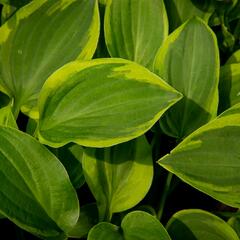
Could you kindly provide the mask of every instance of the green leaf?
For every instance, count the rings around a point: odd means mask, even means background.
[[[33,118],[38,118],[38,111],[36,107],[39,92],[47,78],[56,70],[68,62],[78,58],[82,60],[91,59],[97,46],[99,31],[99,18],[97,0],[39,0],[33,2],[22,8],[3,25],[0,29],[0,84],[7,94],[15,99],[15,109],[20,109],[29,115]]]
[[[149,214],[145,212],[139,211],[135,211],[126,215],[123,220],[121,224],[121,228],[115,225],[109,223],[103,222],[98,224],[91,229],[88,236],[88,240],[133,240],[171,240],[167,232],[162,225],[156,218]]]
[[[189,136],[172,151],[157,162],[162,166],[192,186],[218,200],[230,206],[240,208],[240,177],[239,173],[240,165],[240,150],[239,146],[240,142],[240,104],[237,104],[222,114],[216,119],[200,128]]]
[[[83,157],[82,164],[84,175],[87,183],[97,202],[99,210],[99,216],[100,220],[107,220],[111,219],[112,213],[124,211],[134,206],[143,199],[151,186],[153,175],[153,166],[151,154],[151,149],[144,136],[129,142],[114,146],[110,148],[100,149],[87,149]]]
[[[211,29],[199,18],[192,18],[172,33],[163,44],[158,53],[155,60],[155,72],[172,86],[184,95],[184,98],[169,110],[160,121],[161,126],[165,133],[176,138],[183,138],[216,116],[218,101],[218,92],[219,70],[220,67],[217,41],[215,36]]]
[[[184,210],[175,213],[172,217],[167,224],[167,229],[172,239],[173,240],[232,240],[237,240],[239,239],[235,231],[224,221],[220,218],[206,211],[195,209],[190,209]]]
[[[70,230],[69,236],[72,238],[81,238],[87,236],[87,235],[89,231],[94,225],[98,223],[98,212],[97,205],[94,203],[90,204],[88,204],[81,207],[81,214],[77,223],[71,231]]]
[[[81,146],[74,144],[69,144],[65,146],[57,149],[54,149],[55,154],[64,166],[67,171],[69,176],[72,183],[75,188],[79,188],[85,183],[85,179],[83,173],[82,166],[81,162],[82,162],[83,153],[83,149]]]
[[[71,184],[66,171],[57,158],[38,142],[28,135],[12,128],[0,126],[0,171],[1,169],[0,179],[1,183],[0,188],[0,212],[18,226],[36,235],[46,238],[59,240],[60,239],[65,239],[65,235],[76,223],[79,216],[79,206],[77,196]]]
[[[18,127],[12,112],[12,108],[13,102],[8,96],[3,93],[0,92],[0,125],[12,127],[17,129]]]
[[[226,64],[240,63],[240,49],[236,51],[235,51],[227,61]]]
[[[228,64],[221,67],[220,75],[219,90],[219,111],[221,112],[234,105],[240,102],[240,63],[235,63],[231,64]]]
[[[5,5],[2,7],[1,18],[1,24],[5,23],[17,10],[17,8],[9,5]]]
[[[205,10],[207,9],[202,9],[195,5],[192,0],[180,0],[182,1],[176,0],[165,0],[165,3],[167,11],[169,22],[169,24],[170,32],[174,31],[176,28],[183,24],[186,20],[190,19],[195,16],[197,16],[201,18],[207,23],[208,23],[209,19],[213,12],[212,8]],[[202,2],[206,2],[207,1],[198,1],[201,6]],[[209,5],[210,0],[207,0]]]
[[[181,94],[179,93],[154,74],[137,64],[126,60],[118,59],[97,59],[92,61],[84,62],[76,61],[68,64],[56,72],[48,79],[41,92],[40,101],[39,138],[41,142],[54,147],[62,146],[70,142],[74,142],[83,146],[98,147],[105,147],[128,141],[141,135],[153,126],[153,125],[167,109],[181,98]]]
[[[136,62],[151,69],[155,55],[156,55],[157,51],[164,41],[168,34],[168,20],[163,0],[146,0],[142,1],[136,0],[111,0],[107,2],[104,22],[105,38],[109,52],[112,57],[118,57],[128,59]]]
[[[12,112],[11,104],[8,104],[10,105],[4,107],[0,109],[0,125],[12,127],[17,129],[18,127]]]
[[[3,4],[4,4],[16,7],[18,8],[23,6],[27,4],[33,0],[0,0],[0,3]]]
[[[234,229],[240,239],[240,218],[238,217],[232,217],[228,220],[228,224]]]

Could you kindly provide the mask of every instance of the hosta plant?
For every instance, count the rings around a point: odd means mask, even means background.
[[[240,0],[211,0],[207,1],[183,0],[1,0],[0,51],[0,230],[5,239],[35,239],[58,240],[74,239],[99,240],[238,240],[240,235],[240,175]]]

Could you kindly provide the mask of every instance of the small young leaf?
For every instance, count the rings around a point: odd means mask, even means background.
[[[39,138],[41,142],[54,147],[58,147],[71,142],[90,147],[105,147],[128,141],[141,135],[153,126],[153,125],[167,109],[181,98],[181,94],[179,93],[154,74],[137,64],[126,60],[118,59],[97,59],[92,61],[84,62],[76,61],[68,64],[56,72],[48,79],[41,92],[40,101]]]
[[[237,240],[239,239],[235,231],[225,222],[220,218],[206,211],[195,209],[191,209],[187,210],[183,210],[178,212],[174,214],[167,224],[167,230],[170,235],[172,240],[231,240]]]
[[[122,0],[109,0],[107,3],[104,22],[105,38],[109,52],[112,57],[118,57],[128,59],[136,62],[151,69],[155,55],[156,55],[157,51],[164,41],[168,34],[168,20],[163,0]]]
[[[77,59],[91,59],[97,46],[99,31],[99,18],[97,0],[38,0],[30,3],[22,8],[3,25],[0,29],[0,84],[5,91],[13,98],[17,109],[21,108],[23,112],[27,113],[34,118],[38,118],[38,112],[36,106],[39,92],[47,78],[56,70],[68,62]]]
[[[12,128],[0,126],[0,178],[1,182],[0,189],[0,212],[20,227],[36,235],[46,238],[57,239],[55,240],[65,239],[67,233],[76,223],[79,216],[79,205],[77,195],[72,186],[66,171],[62,165],[56,157],[37,141],[28,135]]]
[[[232,64],[227,64],[222,67],[221,67],[220,75],[219,90],[219,112],[222,112],[228,108],[240,102],[240,63],[236,63]]]
[[[115,225],[109,223],[103,222],[98,224],[91,229],[88,236],[88,240],[106,240],[104,239],[111,240],[141,240],[139,239],[148,240],[171,240],[167,232],[160,222],[156,218],[149,214],[145,212],[139,211],[135,211],[126,215],[123,220],[121,224],[121,228]]]
[[[124,211],[132,207],[142,200],[151,186],[153,175],[153,167],[150,147],[144,137],[139,138],[110,148],[100,149],[87,149],[83,157],[82,164],[85,178],[88,185],[96,199],[98,204],[100,220],[110,220],[112,213]]]
[[[201,191],[222,202],[230,206],[240,208],[240,177],[239,173],[240,165],[240,150],[239,146],[240,142],[240,104],[238,104],[223,113],[216,119],[198,129],[177,146],[173,151],[158,161],[160,165],[176,175],[184,181]]]
[[[176,138],[183,138],[216,116],[218,103],[218,92],[219,70],[220,67],[217,41],[215,36],[211,29],[199,18],[192,18],[172,33],[163,44],[158,53],[155,60],[155,72],[172,86],[184,95],[184,98],[169,110],[160,121],[161,126],[165,133]]]

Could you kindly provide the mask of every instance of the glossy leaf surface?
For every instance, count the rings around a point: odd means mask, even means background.
[[[105,35],[105,39],[109,52],[112,57],[118,57],[131,60],[149,68],[152,68],[153,61],[157,51],[164,41],[168,34],[168,20],[163,0],[121,0],[109,0],[107,4],[104,23]]]
[[[80,62],[78,61],[68,64],[56,72],[48,79],[41,92],[40,101],[39,136],[42,142],[54,147],[58,147],[70,142],[74,142],[84,146],[97,147],[106,147],[130,140],[141,135],[149,129],[169,107],[181,98],[181,95],[157,76],[141,66],[129,61],[120,59],[98,59],[86,62]]]
[[[184,181],[201,191],[222,202],[230,206],[240,208],[240,177],[239,173],[240,165],[240,150],[239,146],[240,142],[240,104],[237,104],[222,114],[216,119],[200,128],[189,136],[167,155],[160,159],[158,163],[165,168],[176,175]]]
[[[153,175],[153,167],[151,155],[151,150],[144,136],[129,142],[114,146],[110,148],[100,149],[87,149],[83,157],[82,164],[85,178],[88,185],[97,201],[99,212],[99,216],[101,220],[110,220],[112,213],[124,211],[132,207],[142,200],[151,186]]]
[[[220,218],[206,211],[195,209],[190,209],[188,210],[183,210],[175,213],[169,221],[166,227],[170,235],[172,240],[213,240],[237,240],[239,239],[235,231],[224,221]]]
[[[7,94],[15,99],[15,108],[27,113],[32,117],[37,118],[38,114],[36,107],[39,92],[47,78],[56,70],[68,62],[78,58],[83,60],[90,59],[93,55],[97,45],[99,30],[99,20],[97,4],[97,0],[39,0],[31,3],[23,7],[0,28],[0,76],[1,74],[0,84]]]
[[[182,138],[189,134],[216,116],[218,101],[218,91],[219,71],[220,70],[218,48],[216,38],[211,29],[199,18],[192,18],[172,33],[163,44],[158,53],[155,60],[155,72],[172,86],[184,95],[184,98],[169,110],[164,116],[160,122],[164,132],[173,137]]]
[[[65,239],[67,233],[76,223],[79,216],[79,206],[76,193],[70,182],[68,175],[64,168],[55,156],[48,151],[44,146],[28,135],[12,128],[0,126],[0,168],[1,172],[0,177],[1,182],[0,189],[0,212],[20,227],[36,235],[51,239]]]

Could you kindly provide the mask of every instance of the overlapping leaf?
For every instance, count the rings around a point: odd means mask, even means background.
[[[137,240],[141,239],[156,240],[171,240],[167,232],[160,222],[156,218],[145,212],[137,211],[129,213],[125,216],[121,224],[121,227],[108,223],[104,222],[98,224],[90,230],[87,240],[91,240],[106,240],[104,239],[113,240]]]
[[[178,138],[182,138],[189,134],[216,116],[218,101],[218,91],[219,71],[220,70],[218,48],[216,38],[211,29],[199,18],[192,18],[172,33],[163,44],[158,53],[155,60],[155,72],[171,85],[183,94],[184,98],[180,101],[167,112],[160,122],[163,130],[170,135]]]
[[[159,160],[159,164],[185,181],[194,187],[220,201],[230,206],[236,207],[240,208],[240,177],[239,173],[240,165],[240,150],[239,146],[240,142],[240,104],[237,104],[222,114],[216,119],[205,125],[190,135],[169,154]]]
[[[82,161],[82,163],[84,174],[86,181],[97,201],[99,212],[99,216],[101,220],[107,220],[111,219],[112,214],[116,212],[120,212],[128,209],[132,207],[142,200],[151,186],[153,175],[153,167],[150,147],[144,137],[137,138],[138,139],[109,148],[101,149],[90,149],[86,150]]]
[[[1,182],[0,189],[0,212],[20,227],[34,234],[46,238],[59,240],[65,239],[68,232],[77,222],[79,215],[79,206],[76,193],[70,182],[68,175],[64,168],[55,156],[48,151],[44,146],[28,135],[12,128],[0,126],[0,178]]]
[[[7,94],[13,98],[16,112],[20,109],[34,117],[38,117],[38,113],[36,108],[36,104],[40,89],[50,74],[68,62],[77,59],[90,59],[94,53],[97,44],[99,32],[99,20],[97,2],[96,0],[39,0],[33,2],[22,8],[0,28],[0,84]]]
[[[78,61],[68,64],[56,72],[48,79],[41,92],[40,101],[39,137],[42,142],[54,147],[58,147],[70,142],[74,142],[84,146],[97,147],[106,147],[130,140],[141,135],[152,127],[152,126],[166,110],[181,98],[181,94],[179,93],[154,74],[137,64],[126,60],[118,59],[98,59],[86,62],[80,62]]]
[[[226,63],[227,64],[229,64],[240,63],[240,48],[239,50],[233,53],[231,57],[230,57]]]
[[[128,59],[134,61],[147,67],[152,68],[153,61],[157,51],[164,41],[168,34],[168,20],[163,0],[121,0],[109,0],[107,3],[104,22],[105,35],[105,39],[109,52],[112,57],[118,57]]]
[[[211,7],[206,9],[202,9],[202,7],[198,6],[198,5],[208,4],[212,1],[206,0],[208,1],[200,1],[184,0],[178,1],[180,0],[174,0],[168,1],[170,0],[165,0],[165,3],[167,11],[169,22],[169,27],[171,32],[181,25],[186,21],[195,16],[197,16],[201,18],[207,23],[213,11]],[[195,5],[196,1],[199,4],[197,5],[196,3]],[[206,8],[206,6],[202,6],[204,7]]]
[[[240,102],[240,63],[235,63],[231,64],[227,64],[222,67],[221,68],[220,80],[219,87],[219,95],[220,99],[219,104],[219,111],[221,112],[234,105]]]
[[[202,210],[194,209],[190,209],[188,210],[183,210],[176,213],[172,217],[169,221],[166,227],[172,239],[173,240],[214,240],[237,240],[239,239],[235,231],[225,222],[220,218],[212,214]]]

